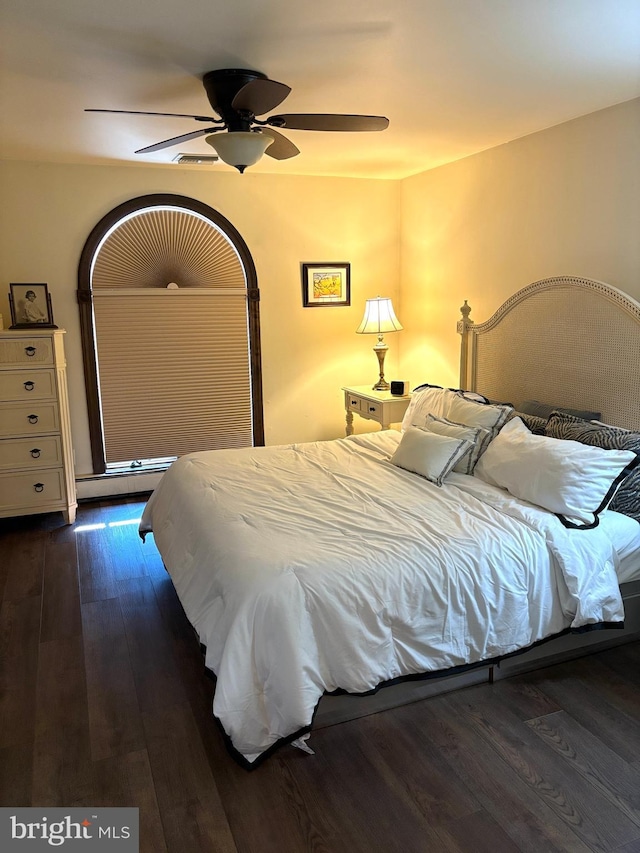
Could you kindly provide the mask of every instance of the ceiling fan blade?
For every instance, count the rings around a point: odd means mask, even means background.
[[[90,109],[88,108],[83,111],[90,112],[110,113],[123,114],[148,115],[168,117],[190,118],[203,122],[216,122],[223,123],[220,119],[216,119],[215,117],[186,114],[165,113],[141,111],[104,109]]]
[[[222,129],[219,127],[213,128],[209,128],[201,129],[162,141],[135,151],[136,154],[145,153],[149,153],[165,149],[174,145],[192,140],[208,134],[214,133]]]
[[[291,91],[290,86],[268,79],[257,78],[245,84],[233,98],[231,106],[236,110],[245,110],[255,115],[261,115],[272,110],[282,102]]]
[[[365,131],[381,131],[388,127],[389,121],[386,117],[362,115],[332,114],[283,114],[268,117],[265,122],[271,126],[282,128],[299,130],[360,132]]]
[[[262,127],[260,132],[269,136],[274,140],[265,150],[265,154],[277,160],[282,160],[291,158],[298,155],[300,151],[288,138],[269,127],[269,128]]]

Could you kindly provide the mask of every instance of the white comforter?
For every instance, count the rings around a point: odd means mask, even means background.
[[[623,610],[615,571],[616,553],[604,529],[569,531],[553,516],[473,477],[453,473],[441,488],[388,463],[401,435],[391,431],[332,441],[263,448],[203,452],[182,457],[168,470],[145,509],[140,531],[151,531],[188,617],[206,648],[206,664],[218,675],[213,709],[236,749],[251,763],[278,741],[310,725],[317,702],[325,691],[363,692],[398,676],[445,669],[505,655],[570,627],[623,620]]]

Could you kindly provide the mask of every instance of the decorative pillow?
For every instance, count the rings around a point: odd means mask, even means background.
[[[513,408],[507,404],[489,405],[466,399],[460,395],[456,395],[449,407],[446,417],[453,422],[473,426],[478,426],[488,430],[488,434],[478,449],[476,456],[476,462],[484,452],[491,441],[496,436],[507,420]]]
[[[598,423],[591,423],[561,412],[556,411],[552,413],[547,422],[545,434],[553,438],[577,441],[587,445],[608,449],[630,450],[640,455],[640,433]],[[615,494],[608,508],[629,516],[640,522],[640,467],[638,465],[622,483]]]
[[[411,400],[402,420],[402,431],[406,430],[410,426],[425,427],[428,414],[438,417],[446,417],[451,399],[455,396],[455,392],[435,386],[429,386],[412,393]]]
[[[416,427],[409,426],[403,434],[400,443],[390,460],[392,464],[420,475],[436,485],[441,486],[444,479],[453,469],[456,464],[469,450],[471,446],[471,442],[464,440],[441,435]]]
[[[453,470],[459,473],[471,474],[478,460],[481,449],[485,444],[490,435],[489,431],[481,427],[473,427],[462,424],[458,424],[443,418],[438,418],[430,414],[427,417],[426,427],[428,431],[455,438],[463,439],[469,441],[472,445],[468,453],[463,456],[456,464]]]
[[[577,410],[561,406],[550,405],[534,400],[527,400],[522,403],[520,410],[525,414],[547,419],[553,411],[560,411],[585,420],[596,420],[600,418],[601,413],[588,410]]]
[[[474,475],[493,485],[506,489],[515,496],[555,513],[566,527],[588,529],[598,526],[598,514],[606,507],[618,486],[640,461],[640,457],[635,452],[626,450],[611,450],[587,446],[576,441],[555,439],[531,434],[518,417],[507,423],[489,446],[476,466]]]

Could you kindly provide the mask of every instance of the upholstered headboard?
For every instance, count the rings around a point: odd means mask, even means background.
[[[458,332],[462,335],[460,387],[476,390],[492,399],[513,403],[517,409],[526,400],[535,400],[553,405],[598,411],[605,422],[640,431],[640,304],[622,292],[602,282],[574,277],[557,277],[534,282],[514,294],[485,323],[477,324],[469,318],[470,307],[465,303],[461,310],[463,317],[458,323]]]

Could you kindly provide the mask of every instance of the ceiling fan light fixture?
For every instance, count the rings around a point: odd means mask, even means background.
[[[237,168],[242,174],[246,167],[253,165],[260,160],[267,148],[274,141],[272,137],[257,131],[236,131],[213,134],[206,137],[206,141],[224,162]]]

